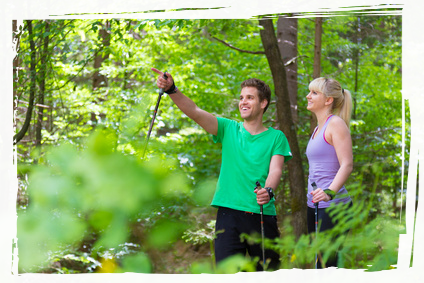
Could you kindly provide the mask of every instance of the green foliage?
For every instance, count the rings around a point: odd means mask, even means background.
[[[212,245],[213,233],[212,223],[213,213],[204,207],[209,205],[220,169],[220,146],[213,143],[211,137],[178,109],[167,95],[163,95],[144,160],[145,140],[158,93],[151,67],[170,72],[179,88],[201,108],[218,116],[240,119],[237,104],[240,83],[248,77],[258,77],[274,88],[266,56],[236,51],[216,40],[222,40],[242,50],[263,51],[257,20],[224,20],[216,19],[194,20],[147,20],[113,19],[109,20],[48,20],[49,31],[45,32],[47,21],[33,20],[33,38],[37,47],[36,58],[47,55],[48,61],[44,66],[37,60],[36,75],[46,71],[45,114],[42,121],[42,146],[35,148],[35,123],[39,117],[34,114],[28,134],[17,146],[19,187],[18,220],[20,271],[37,271],[53,260],[59,260],[61,267],[55,267],[55,273],[100,272],[156,272],[149,251],[156,249],[166,252],[183,236],[189,246]],[[399,227],[391,217],[399,217],[401,178],[401,51],[401,16],[347,16],[324,18],[321,75],[337,78],[353,95],[355,108],[351,128],[353,141],[355,169],[346,185],[356,205],[345,214],[362,223],[350,222],[351,232],[342,245],[328,240],[331,235],[320,237],[319,243],[305,235],[296,240],[286,217],[281,224],[282,238],[268,246],[276,245],[281,254],[283,268],[303,268],[319,249],[325,261],[326,251],[340,247],[343,267],[376,270],[388,268],[393,260]],[[301,152],[305,152],[309,134],[309,113],[306,109],[306,96],[313,71],[314,22],[309,19],[298,19],[298,111],[300,123],[296,125]],[[30,51],[27,27],[23,27],[20,39],[19,58],[19,74],[14,84],[17,98],[16,131],[22,126],[29,97],[29,73]],[[229,273],[244,269],[251,270],[249,261],[233,259],[224,266],[215,267],[210,258],[191,263],[191,273]],[[289,183],[284,170],[282,184],[277,190],[279,197],[279,215],[291,215]],[[273,102],[265,116],[265,126],[277,126]],[[93,75],[97,71],[107,79],[101,88],[93,89]],[[408,161],[410,124],[407,104],[405,169]],[[109,23],[110,46],[104,46],[99,31]],[[121,258],[118,254],[119,246],[135,242],[136,248]],[[99,69],[94,68],[93,60],[97,54],[108,56]],[[43,54],[42,42],[48,35],[49,39],[47,54]],[[40,77],[35,90],[40,93]],[[368,206],[361,206],[365,197]],[[109,258],[106,253],[115,250]]]
[[[101,272],[152,272],[150,258],[141,250],[146,249],[168,249],[186,230],[187,240],[199,245],[206,241],[212,243],[214,231],[214,220],[207,225],[208,232],[201,234],[197,231],[190,231],[181,219],[171,219],[165,215],[152,224],[147,237],[142,246],[134,252],[124,252],[124,256],[119,256],[119,248],[128,240],[130,225],[138,221],[138,217],[151,214],[151,211],[160,211],[163,206],[171,207],[176,197],[188,194],[185,178],[176,170],[169,169],[173,164],[155,159],[147,161],[139,161],[130,155],[124,155],[117,150],[117,136],[113,131],[100,128],[90,136],[82,150],[77,150],[69,144],[54,148],[45,155],[46,163],[35,166],[31,169],[29,189],[30,195],[30,204],[19,216],[18,226],[20,243],[20,270],[26,272],[49,268],[58,273],[71,273],[97,270]],[[254,271],[251,263],[244,259],[235,258],[217,267],[213,272],[222,273],[233,273],[239,270]],[[96,233],[97,237],[92,249],[91,256],[77,252],[65,254],[65,250],[75,250],[92,230]],[[198,186],[206,189],[207,198],[210,198],[210,180]],[[201,196],[204,192],[195,193],[197,201],[203,204],[206,196]],[[193,272],[205,269],[194,263]],[[66,263],[71,261],[73,269],[66,268]],[[60,267],[53,267],[55,262],[61,262]],[[59,255],[53,257],[49,254],[53,251]]]
[[[286,220],[283,225],[281,236],[273,241],[266,239],[265,244],[266,248],[273,249],[279,253],[281,257],[281,269],[304,268],[314,268],[314,264],[315,254],[318,253],[318,259],[324,267],[331,255],[338,251],[338,268],[364,269],[370,271],[374,271],[387,270],[393,268],[397,261],[398,245],[398,235],[404,231],[398,220],[385,216],[378,216],[371,221],[367,221],[370,212],[370,208],[365,208],[365,202],[359,200],[350,208],[345,205],[340,205],[329,208],[330,214],[338,223],[333,229],[318,233],[318,237],[315,237],[315,233],[308,235],[303,235],[296,240],[290,221]],[[254,237],[244,236],[252,242],[261,243],[260,237]]]
[[[185,231],[182,237],[187,242],[191,242],[194,244],[201,244],[209,242],[212,242],[215,238],[215,226],[216,220],[211,220],[213,221],[208,222],[204,228],[193,229],[189,229]],[[198,226],[199,225],[203,224],[198,222]]]
[[[79,151],[70,145],[64,145],[52,149],[46,156],[46,164],[35,166],[31,172],[28,190],[30,201],[27,209],[19,213],[18,228],[20,259],[20,269],[28,270],[35,265],[41,265],[47,258],[48,251],[57,250],[66,245],[78,246],[91,230],[98,235],[92,251],[100,251],[117,247],[128,240],[130,226],[142,215],[149,215],[152,210],[157,210],[162,206],[172,204],[174,199],[188,194],[186,179],[179,171],[170,169],[172,161],[161,161],[156,159],[141,161],[131,156],[124,155],[116,151],[117,136],[112,130],[100,129],[88,138],[86,149]],[[184,229],[183,221],[179,219],[172,226],[169,222],[155,223],[149,240],[145,246],[166,246],[181,235]]]

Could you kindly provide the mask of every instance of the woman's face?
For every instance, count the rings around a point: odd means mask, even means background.
[[[319,110],[325,107],[325,102],[326,104],[327,99],[323,93],[314,90],[310,90],[309,94],[306,97],[308,102],[307,107],[308,110],[310,111]]]

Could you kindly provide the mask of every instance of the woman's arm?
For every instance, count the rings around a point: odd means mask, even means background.
[[[328,142],[334,146],[340,166],[340,167],[330,187],[334,191],[337,193],[342,187],[345,183],[350,175],[353,169],[353,163],[352,142],[350,132],[345,123],[342,119],[334,119],[333,123],[330,123],[327,129],[330,128],[329,131]]]

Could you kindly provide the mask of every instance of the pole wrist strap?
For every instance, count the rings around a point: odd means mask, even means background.
[[[178,89],[175,85],[174,81],[173,84],[166,92],[165,90],[165,93],[170,94],[176,93]]]

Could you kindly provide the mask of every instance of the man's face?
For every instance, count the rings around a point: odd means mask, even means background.
[[[241,118],[245,120],[253,120],[258,117],[262,118],[263,112],[267,104],[267,100],[264,99],[261,103],[260,101],[258,91],[255,87],[244,87],[241,91],[239,105],[239,110],[241,114]]]

